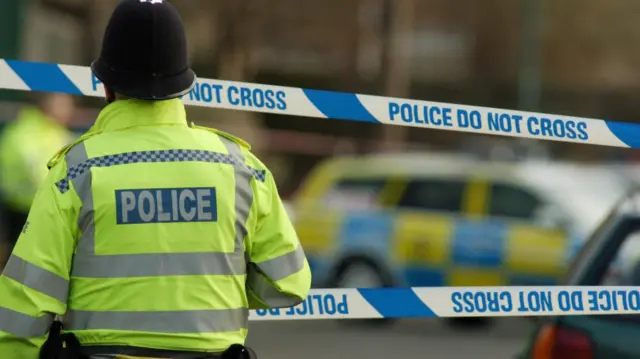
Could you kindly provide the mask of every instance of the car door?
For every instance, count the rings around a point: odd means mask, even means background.
[[[298,205],[294,223],[298,235],[307,255],[313,271],[314,279],[321,283],[329,273],[337,254],[357,245],[372,245],[378,243],[386,243],[390,234],[390,221],[384,221],[380,220],[379,210],[382,202],[381,195],[387,182],[386,178],[344,178],[335,180],[322,195]]]
[[[625,286],[636,288],[640,285],[640,217],[635,213],[631,215],[623,215],[617,219],[601,243],[600,250],[591,257],[585,264],[582,273],[573,276],[575,281],[569,285],[610,286],[620,287]],[[558,320],[560,326],[574,329],[588,338],[593,359],[628,359],[640,357],[640,342],[636,339],[640,333],[640,319],[637,315],[612,315],[563,317]],[[633,294],[633,289],[630,294],[607,297],[600,295],[598,302],[599,310],[611,309],[616,298],[620,307],[627,305],[635,309],[639,307],[638,296]],[[576,349],[569,346],[568,350]]]
[[[397,265],[406,284],[410,286],[440,286],[450,284],[451,252],[456,220],[461,216],[468,181],[464,179],[438,178],[415,178],[408,181],[405,189],[399,199],[394,239],[392,246],[393,259]]]
[[[550,226],[540,223],[538,215],[547,205],[544,199],[536,193],[528,188],[514,183],[502,182],[497,181],[490,184],[489,189],[487,212],[487,222],[491,224],[491,229],[486,232],[486,236],[502,246],[502,269],[504,284],[511,285],[550,285],[555,284],[564,271],[566,263],[566,252],[568,244],[568,235],[566,229],[558,226]]]
[[[615,209],[606,220],[602,222],[574,259],[569,270],[560,284],[564,286],[604,286],[614,290],[628,285],[633,289],[623,296],[624,291],[618,292],[618,298],[611,292],[598,295],[595,301],[599,310],[611,312],[615,307],[614,302],[619,307],[632,306],[638,307],[637,295],[631,295],[640,284],[640,216],[636,213],[619,213]],[[640,320],[638,315],[619,315],[582,315],[538,318],[531,340],[526,343],[519,358],[534,359],[540,358],[547,359],[582,358],[605,359],[631,359],[640,357],[640,341],[636,340],[640,333]],[[594,300],[584,298],[583,307],[592,306]],[[553,351],[545,350],[552,347]]]
[[[454,231],[450,245],[450,252],[448,274],[448,285],[455,286],[496,286],[504,284],[504,275],[502,269],[502,263],[504,256],[504,232],[500,224],[490,220],[487,216],[487,209],[489,205],[490,181],[483,176],[474,175],[469,181],[465,189],[465,193],[462,214],[455,219]]]

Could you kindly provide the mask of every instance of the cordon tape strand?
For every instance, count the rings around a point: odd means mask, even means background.
[[[312,289],[306,301],[292,308],[251,311],[250,320],[354,319],[406,318],[496,317],[528,317],[547,316],[640,314],[640,287],[598,287],[576,286],[553,286],[539,287],[530,286],[526,287],[453,287],[407,288],[335,289]]]
[[[182,98],[186,105],[318,118],[323,118],[463,132],[627,148],[640,148],[640,125],[587,118],[386,97],[209,79],[200,79],[193,91]],[[303,303],[291,308],[250,311],[250,321],[272,320],[416,318],[469,317],[513,317],[591,315],[619,315],[640,313],[640,287],[579,287],[559,286],[541,287],[530,286],[526,287],[444,287],[422,288],[322,289],[313,289]],[[0,59],[0,89],[61,93],[104,98],[103,86],[88,67]]]
[[[318,118],[336,119],[381,124],[445,130],[482,134],[628,148],[640,148],[640,125],[605,120],[444,103],[318,90],[207,79],[199,79],[196,88],[182,98],[186,105]],[[96,97],[104,97],[103,87],[88,67],[7,60],[0,59],[0,88],[27,91],[55,92]]]

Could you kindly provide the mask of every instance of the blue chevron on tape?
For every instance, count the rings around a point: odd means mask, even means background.
[[[427,304],[422,301],[411,288],[390,288],[382,290],[381,289],[358,289],[359,292],[367,302],[373,306],[384,318],[422,318],[437,317],[437,315],[429,308]],[[397,304],[402,302],[402,306]]]
[[[17,61],[7,60],[6,63],[25,83],[32,91],[53,92],[60,92],[75,95],[83,95],[82,91],[63,73],[59,66],[55,64],[39,63],[32,63]]]
[[[640,124],[626,123],[562,115],[530,112],[407,99],[248,83],[209,79],[199,79],[197,88],[182,99],[187,105],[299,116],[327,119],[335,119],[427,129],[433,129],[490,135],[627,148],[640,148]],[[101,85],[95,78],[88,67],[8,60],[0,59],[0,89],[56,92],[97,97],[104,96]]]
[[[328,118],[349,120],[373,123],[379,123],[369,112],[358,99],[355,94],[334,92],[328,91],[304,89],[304,93],[313,105],[321,111]]]

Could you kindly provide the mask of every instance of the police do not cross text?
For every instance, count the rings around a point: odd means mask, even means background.
[[[422,105],[409,103],[389,102],[388,107],[388,117],[391,122],[401,121],[405,123],[436,128],[450,128],[485,131],[489,133],[522,133],[537,137],[578,140],[585,141],[589,139],[588,127],[586,122],[567,118],[548,118],[543,114],[532,114],[526,115],[512,111],[486,109],[480,110],[453,105],[435,104]]]
[[[522,313],[531,312],[552,312],[556,311],[565,312],[601,312],[640,311],[640,292],[636,290],[590,290],[586,291],[576,290],[564,290],[556,292],[546,290],[512,291],[456,291],[451,294],[452,310],[456,313],[509,313],[518,312]]]

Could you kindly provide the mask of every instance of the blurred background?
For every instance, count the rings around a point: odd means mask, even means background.
[[[189,120],[230,132],[248,141],[274,174],[313,267],[315,287],[557,284],[579,247],[612,207],[640,178],[638,151],[377,125],[189,107]],[[640,64],[640,2],[629,0],[307,0],[173,0],[187,26],[192,64],[200,77],[363,93],[635,122],[639,108]],[[526,345],[530,333],[528,320],[487,321],[434,321],[370,322],[341,325],[332,322],[264,323],[252,325],[250,341],[265,358],[304,357],[315,358],[387,357],[396,353],[443,358],[511,358]],[[32,193],[41,179],[44,166],[55,151],[90,126],[104,103],[95,99],[0,91],[0,168],[4,213],[2,224],[5,253],[22,229]],[[102,33],[117,0],[0,0],[0,57],[88,66],[99,52]]]

